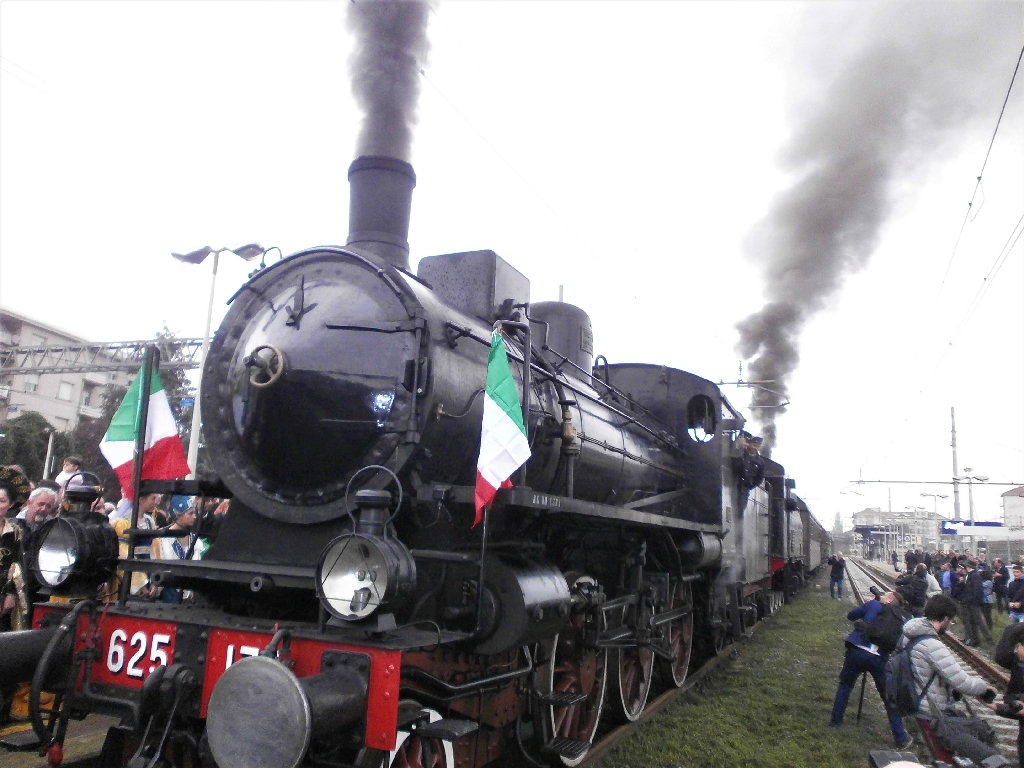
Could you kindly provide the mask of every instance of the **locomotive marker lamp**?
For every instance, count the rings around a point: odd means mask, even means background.
[[[383,606],[396,606],[414,591],[416,582],[415,562],[410,552],[401,541],[387,534],[389,505],[392,498],[388,491],[364,489],[356,493],[357,516],[353,518],[354,532],[340,536],[327,545],[320,557],[316,571],[316,586],[319,599],[329,614],[346,621],[356,621],[368,617]]]
[[[34,539],[29,555],[29,561],[36,578],[44,585],[61,594],[89,594],[113,576],[118,558],[118,544],[116,534],[104,515],[90,511],[91,506],[99,496],[102,489],[98,478],[88,473],[79,473],[69,478],[65,490],[64,512],[62,516],[43,523]]]
[[[246,261],[250,261],[264,254],[267,250],[255,242],[235,248],[212,249],[209,245],[185,254],[171,253],[172,257],[182,262],[199,265],[211,254],[214,256],[204,336],[198,363],[200,374],[196,384],[193,407],[187,462],[192,471],[188,478],[194,478],[197,468],[201,415],[200,400],[202,376],[210,341],[210,333],[214,300],[214,292],[220,253],[227,251],[233,253]]]
[[[394,607],[412,593],[416,582],[415,563],[409,550],[395,538],[358,533],[339,536],[327,546],[321,556],[316,571],[316,585],[318,597],[328,612],[335,617],[347,621],[356,621],[366,618],[382,607]]]

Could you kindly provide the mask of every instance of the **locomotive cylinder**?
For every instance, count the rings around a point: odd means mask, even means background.
[[[705,569],[720,564],[723,548],[721,539],[717,536],[703,533],[693,533],[683,539],[677,548],[680,556],[682,568],[689,572]]]
[[[303,762],[311,740],[316,737],[336,732],[357,722],[366,712],[367,698],[368,660],[361,656],[350,663],[335,663],[319,675],[299,679],[280,662],[269,657],[257,656],[236,662],[221,676],[211,696],[208,708],[207,733],[211,750],[219,768],[295,768]]]
[[[489,562],[485,578],[486,588],[493,596],[491,614],[483,629],[481,643],[474,648],[475,653],[487,655],[500,653],[554,635],[565,621],[571,607],[571,599],[567,583],[562,573],[554,566],[529,557],[523,557],[514,563],[493,558]]]

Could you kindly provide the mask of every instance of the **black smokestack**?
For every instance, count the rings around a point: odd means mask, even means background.
[[[355,47],[349,63],[355,100],[365,112],[357,143],[357,158],[349,168],[350,192],[349,246],[376,254],[402,269],[409,269],[408,235],[412,191],[417,180],[409,162],[420,86],[420,72],[425,63],[428,46],[426,31],[429,8],[426,3],[409,0],[401,2],[366,0],[349,4],[348,24],[355,37]]]
[[[347,245],[378,255],[399,268],[409,270],[409,245],[407,241],[410,217],[412,192],[416,182],[415,172],[409,163],[391,157],[379,156],[363,156],[357,158],[349,167],[350,195],[349,230]]]
[[[855,7],[876,13],[858,53],[833,77],[814,84],[813,97],[795,114],[798,124],[781,157],[788,168],[801,178],[774,200],[766,217],[753,228],[744,244],[749,257],[764,264],[766,305],[739,323],[738,352],[749,361],[750,381],[771,380],[768,391],[754,389],[756,412],[769,456],[777,438],[775,421],[787,399],[788,378],[798,366],[800,332],[841,288],[847,276],[866,266],[892,207],[894,181],[903,181],[974,126],[979,118],[993,126],[1016,60],[1021,16],[1019,3],[905,3]]]

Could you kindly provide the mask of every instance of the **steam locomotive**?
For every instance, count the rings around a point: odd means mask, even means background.
[[[657,687],[682,686],[689,669],[770,613],[828,553],[830,542],[779,463],[764,458],[763,477],[753,489],[739,486],[741,416],[713,382],[660,364],[613,364],[596,357],[590,319],[582,309],[562,302],[530,302],[530,281],[493,251],[427,256],[410,272],[407,233],[415,176],[411,165],[393,158],[363,156],[351,164],[350,232],[346,246],[302,250],[256,273],[235,295],[207,355],[201,392],[205,442],[219,481],[143,482],[142,490],[231,497],[230,508],[210,549],[198,560],[121,559],[118,569],[147,574],[151,584],[192,592],[183,606],[129,599],[37,604],[32,630],[0,636],[0,681],[32,680],[30,706],[36,731],[56,762],[68,718],[96,712],[120,717],[104,744],[103,765],[215,765],[225,768],[336,766],[480,766],[518,748],[529,762],[573,766],[585,759],[602,722],[636,720]],[[502,330],[522,400],[532,457],[474,527],[474,491],[487,355],[493,328]],[[105,523],[71,511],[35,538],[32,557],[38,576],[53,592],[87,599],[112,569]]]

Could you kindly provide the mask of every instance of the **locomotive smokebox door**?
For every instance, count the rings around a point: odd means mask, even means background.
[[[222,326],[212,342],[204,372],[202,403],[205,436],[216,471],[240,501],[261,514],[285,523],[316,524],[345,515],[345,486],[352,474],[363,466],[388,463],[400,444],[414,406],[415,394],[404,387],[407,360],[419,358],[418,338],[422,327],[413,302],[398,289],[386,265],[336,249],[323,248],[296,254],[263,271],[237,295]],[[285,359],[279,375],[253,369],[253,359],[264,355],[267,348],[277,352],[264,362],[273,369],[273,356]]]

